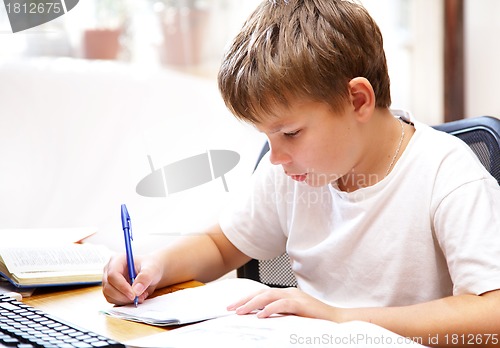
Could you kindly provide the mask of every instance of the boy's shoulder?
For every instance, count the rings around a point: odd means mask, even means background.
[[[416,131],[414,135],[415,139],[413,151],[413,159],[419,159],[416,161],[424,170],[429,169],[429,175],[434,171],[436,180],[443,179],[449,185],[454,186],[477,180],[488,179],[492,178],[490,174],[469,145],[459,138],[448,133],[435,129],[428,125],[414,121]]]
[[[467,144],[458,137],[437,129],[429,125],[414,121],[416,132],[420,133],[424,145],[432,150],[432,151],[440,153],[458,153],[462,155],[468,154],[466,156],[477,160],[477,157],[468,144]]]

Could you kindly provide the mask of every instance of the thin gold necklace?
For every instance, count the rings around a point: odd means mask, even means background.
[[[397,149],[387,170],[385,176],[387,176],[391,170],[400,151],[405,134],[403,122],[400,117],[398,120],[400,122],[401,128],[401,135]]]

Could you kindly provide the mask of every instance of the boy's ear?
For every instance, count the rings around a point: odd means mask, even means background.
[[[371,116],[375,108],[375,96],[372,85],[366,78],[362,77],[356,77],[349,81],[349,90],[351,103],[353,107],[353,111],[358,114],[359,117],[364,118]]]

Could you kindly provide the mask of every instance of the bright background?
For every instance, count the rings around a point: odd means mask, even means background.
[[[233,192],[247,181],[265,138],[249,126],[236,121],[226,109],[218,93],[215,77],[224,47],[256,5],[257,0],[194,0],[192,12],[205,12],[196,46],[168,46],[158,19],[162,8],[156,1],[138,0],[82,0],[74,9],[55,21],[12,35],[4,7],[0,7],[0,228],[96,227],[100,234],[95,238],[116,249],[122,248],[119,206],[126,203],[132,216],[136,237],[156,235],[176,236],[197,231],[216,220],[217,214]],[[379,25],[384,36],[392,83],[393,107],[407,109],[423,122],[437,124],[443,121],[443,2],[438,0],[362,0]],[[488,114],[499,117],[500,108],[496,98],[500,73],[496,66],[500,56],[500,41],[492,39],[500,32],[500,2],[493,0],[466,0],[466,117]],[[226,194],[220,179],[192,189],[163,198],[145,198],[135,193],[135,185],[151,171],[147,156],[151,155],[155,169],[211,149],[227,149],[240,153],[241,161],[226,177],[230,192]],[[88,59],[83,43],[84,33],[89,30],[123,28],[118,55],[114,60]],[[181,38],[177,43],[186,43],[191,32],[186,7],[188,0],[180,0],[183,18],[176,29]],[[164,18],[174,18],[171,1],[163,4]],[[166,55],[184,52],[184,61],[166,61]],[[0,238],[16,238],[11,232]]]

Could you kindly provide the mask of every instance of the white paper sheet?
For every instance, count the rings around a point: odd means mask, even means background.
[[[376,325],[365,322],[355,321],[339,324],[330,321],[294,316],[276,316],[264,319],[260,319],[253,315],[246,315],[242,316],[234,314],[232,315],[187,326],[142,338],[124,342],[128,348],[137,347],[159,348],[174,347],[234,347],[243,348],[294,347],[298,346],[321,347],[349,346],[364,347],[421,347],[423,346],[407,338],[403,337]]]
[[[236,278],[217,281],[200,287],[190,288],[159,296],[148,300],[136,307],[134,305],[118,306],[105,310],[104,312],[113,316],[128,320],[137,321],[160,326],[167,325],[175,325],[194,322],[229,315],[233,313],[227,310],[227,306],[240,299],[246,296],[268,287],[265,285],[248,279]]]

